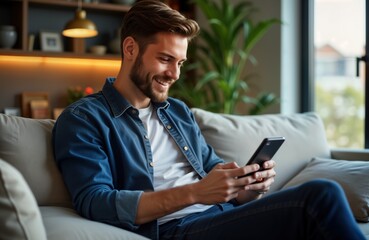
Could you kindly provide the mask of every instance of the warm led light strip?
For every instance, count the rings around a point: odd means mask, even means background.
[[[41,63],[65,65],[76,65],[91,66],[114,67],[119,67],[121,61],[119,60],[96,59],[78,58],[69,58],[47,57],[25,56],[0,55],[0,61],[8,63],[12,62],[17,63],[32,63],[34,64]]]

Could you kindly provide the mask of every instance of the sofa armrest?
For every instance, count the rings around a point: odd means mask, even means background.
[[[351,160],[360,160],[369,161],[369,149],[331,149],[331,157],[332,159]]]

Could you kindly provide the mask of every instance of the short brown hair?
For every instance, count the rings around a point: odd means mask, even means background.
[[[196,21],[187,18],[177,11],[172,9],[167,5],[157,0],[142,0],[135,3],[129,11],[125,15],[121,29],[121,44],[127,36],[131,36],[137,41],[140,48],[141,54],[145,51],[147,45],[155,41],[155,35],[160,32],[170,32],[182,35],[187,37],[188,41],[192,40],[198,33],[200,29]],[[122,58],[123,57],[123,50],[122,53]]]

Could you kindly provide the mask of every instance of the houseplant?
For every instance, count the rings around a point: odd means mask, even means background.
[[[272,25],[281,22],[276,19],[270,19],[254,23],[251,19],[251,15],[256,10],[250,2],[241,2],[237,4],[233,4],[228,0],[215,1],[209,0],[193,0],[207,19],[208,24],[208,28],[202,28],[199,39],[194,49],[189,49],[189,57],[194,52],[193,62],[185,66],[182,76],[177,83],[177,87],[173,89],[172,94],[177,97],[181,98],[193,107],[198,107],[215,112],[235,114],[238,103],[242,102],[249,105],[248,114],[256,114],[278,101],[277,97],[272,93],[261,93],[255,97],[248,95],[250,88],[247,82],[246,65],[248,61],[255,63],[256,59],[251,55],[251,51],[257,42],[262,38]],[[195,75],[188,79],[190,75],[185,72],[195,70]]]

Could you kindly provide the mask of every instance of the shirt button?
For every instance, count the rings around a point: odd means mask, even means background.
[[[144,138],[147,140],[150,138],[146,135],[144,135]]]
[[[172,127],[171,125],[167,125],[166,128],[170,130]]]
[[[136,115],[137,114],[137,110],[133,109],[131,111],[132,114]]]
[[[151,162],[148,164],[152,167],[154,167],[154,163],[152,162]]]
[[[186,151],[189,149],[188,146],[184,146],[183,149]]]

